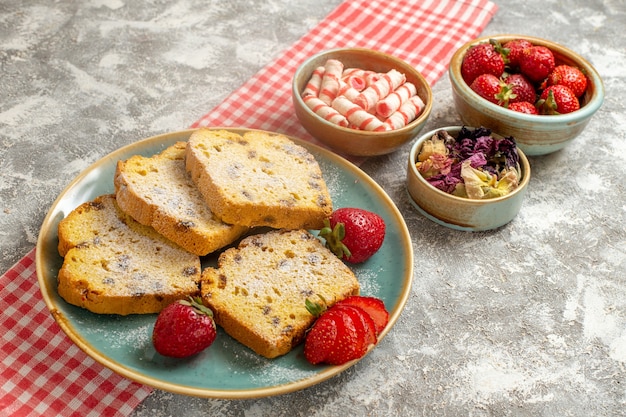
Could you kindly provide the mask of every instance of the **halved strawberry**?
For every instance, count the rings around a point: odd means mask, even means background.
[[[377,342],[377,335],[375,323],[370,315],[363,309],[355,305],[337,303],[330,309],[343,311],[353,319],[358,332],[362,332],[364,336],[363,339],[364,345],[357,348],[365,354],[369,345],[376,344]]]
[[[312,364],[318,364],[324,362],[329,354],[330,348],[334,346],[337,335],[337,317],[334,315],[325,315],[317,319],[312,327],[307,334],[304,346],[304,354],[306,359]]]
[[[337,329],[337,336],[334,344],[325,358],[325,362],[332,365],[340,365],[363,356],[367,349],[365,330],[362,323],[356,315],[340,309],[331,309],[324,314],[337,315],[339,319],[336,319]]]
[[[306,300],[306,309],[317,318],[307,334],[304,345],[304,356],[311,364],[325,363],[336,365],[340,365],[365,355],[371,345],[375,345],[378,340],[378,335],[388,322],[388,315],[382,301],[374,297],[356,296],[351,296],[326,309],[327,305],[326,301],[323,297],[319,296],[321,303]]]
[[[382,300],[375,297],[356,295],[358,296],[351,296],[337,303],[337,305],[346,304],[356,306],[362,309],[370,316],[374,323],[376,334],[378,336],[386,326],[389,320],[389,314]]]
[[[355,313],[348,312],[344,310],[331,308],[322,314],[316,321],[305,338],[304,351],[305,358],[312,364],[327,363],[333,365],[340,365],[363,356],[367,348],[364,327],[362,323]]]

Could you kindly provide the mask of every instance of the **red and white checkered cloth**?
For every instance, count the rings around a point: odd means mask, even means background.
[[[128,416],[139,403],[151,392],[150,388],[133,382],[118,375],[94,361],[69,340],[54,320],[41,296],[36,275],[35,260],[35,248],[15,265],[0,278],[0,416],[73,416],[77,417]]]
[[[401,58],[416,68],[431,85],[447,70],[448,64],[455,50],[478,35],[496,12],[497,6],[486,0],[404,0],[398,1],[374,0],[348,0],[341,4],[313,29],[275,59],[217,106],[198,120],[192,127],[214,126],[254,128],[277,132],[316,142],[300,124],[293,110],[291,95],[291,83],[294,72],[301,63],[314,54],[325,50],[343,47],[360,47],[373,49]]]
[[[432,85],[445,72],[450,58],[455,49],[478,35],[496,12],[497,6],[487,0],[346,0],[313,29],[233,93],[222,103],[198,120],[192,127],[212,125],[255,128],[279,132],[311,140],[292,112],[290,84],[293,73],[303,60],[322,50],[348,46],[372,48],[400,57],[416,67]],[[38,287],[35,265],[35,248],[0,278],[0,415],[17,417],[52,415],[75,416],[127,416],[151,392],[150,388],[125,379],[94,361],[72,343],[61,330],[48,311]]]

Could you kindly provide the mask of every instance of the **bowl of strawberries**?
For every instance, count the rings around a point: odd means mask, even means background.
[[[602,80],[596,69],[580,55],[561,45],[544,39],[524,35],[507,34],[482,37],[469,42],[457,50],[450,61],[449,72],[455,106],[464,124],[471,126],[485,126],[502,135],[515,137],[518,146],[527,156],[542,155],[560,150],[581,133],[591,118],[604,102],[604,89]]]

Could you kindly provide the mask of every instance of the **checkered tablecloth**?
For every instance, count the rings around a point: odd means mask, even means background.
[[[478,35],[496,12],[497,6],[486,0],[408,0],[390,1],[348,0],[341,4],[313,29],[275,59],[217,106],[200,118],[192,127],[210,126],[243,127],[260,129],[282,133],[315,142],[300,124],[293,111],[291,95],[291,83],[294,72],[301,63],[312,55],[325,50],[343,47],[360,47],[373,49],[401,58],[416,68],[431,85],[444,73],[455,50]]]
[[[486,0],[346,0],[314,28],[213,109],[200,117],[192,127],[212,125],[255,128],[279,132],[312,140],[299,124],[292,110],[290,84],[295,69],[308,57],[322,50],[349,46],[371,48],[397,56],[415,66],[432,85],[445,72],[450,58],[456,48],[479,35],[496,11],[497,6]],[[127,416],[151,392],[151,388],[129,381],[97,363],[72,343],[61,330],[48,311],[38,288],[34,249],[0,277],[0,416]]]

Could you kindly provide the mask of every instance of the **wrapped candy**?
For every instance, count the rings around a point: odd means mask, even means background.
[[[383,122],[373,115],[367,112],[344,96],[339,96],[333,100],[332,107],[348,119],[351,125],[358,129],[372,131],[382,127],[383,126]]]
[[[320,90],[318,96],[322,101],[329,105],[336,96],[340,86],[340,81],[343,71],[343,65],[340,61],[333,59],[328,59],[324,66],[325,70],[321,82]]]
[[[387,130],[401,128],[413,120],[414,120],[424,107],[424,103],[419,96],[416,95],[411,97],[395,112],[385,119],[384,124]]]
[[[318,66],[313,72],[303,91],[302,96],[303,97],[311,95],[317,97],[321,88],[322,78],[324,74],[325,70],[325,66]]]
[[[417,94],[416,86],[410,82],[405,82],[388,95],[375,104],[376,113],[382,117],[386,118],[399,109],[403,103],[404,103],[411,97]]]
[[[361,76],[353,75],[349,76],[343,76],[341,80],[342,82],[350,86],[350,88],[354,89],[355,91],[359,92],[366,88],[367,86],[367,82],[365,78]]]
[[[351,101],[355,101],[353,100],[359,95],[359,91],[354,87],[350,84],[347,83],[343,81],[340,82],[340,87],[337,93],[337,96],[343,96],[347,98]]]
[[[344,68],[343,63],[335,59],[329,59],[314,70],[301,95],[307,106],[318,115],[328,121],[344,127],[373,131],[385,131],[400,128],[411,122],[424,109],[424,104],[417,94],[417,88],[413,83],[407,82],[404,74],[394,69],[381,73],[359,68]]]
[[[314,96],[310,95],[303,98],[303,100],[308,107],[315,113],[319,116],[328,121],[343,127],[348,127],[349,123],[347,119],[335,109],[328,105],[318,98]]]
[[[405,75],[394,69],[393,69],[384,74],[383,74],[381,78],[361,92],[355,99],[354,102],[365,110],[370,111],[376,104],[380,100],[396,89],[406,81]]]
[[[360,91],[376,82],[381,76],[381,74],[374,71],[361,69],[362,68],[348,68],[343,70],[342,78],[345,80],[351,79],[353,84],[359,84],[357,85],[352,85],[359,90],[358,86],[361,86]]]

